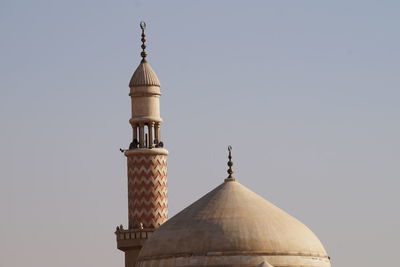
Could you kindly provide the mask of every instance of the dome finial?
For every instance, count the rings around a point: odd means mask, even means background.
[[[142,44],[141,46],[142,50],[141,54],[140,54],[142,58],[142,62],[146,62],[146,61],[145,57],[146,59],[147,54],[145,50],[146,46],[145,41],[146,43],[146,34],[145,36],[146,23],[143,21],[140,22],[140,27],[142,30],[141,38]]]
[[[228,158],[229,159],[227,164],[229,168],[228,167],[227,174],[228,172],[228,176],[224,181],[226,182],[237,181],[237,179],[231,175],[235,172],[232,169],[233,164],[232,159],[232,146],[229,145],[228,148],[228,153],[229,151]]]
[[[233,164],[232,159],[232,153],[231,155],[232,150],[232,146],[230,144],[228,147],[228,153],[229,151],[228,158],[229,160],[227,164],[229,168],[227,171],[228,175],[229,174],[228,178],[233,178],[232,175],[234,173],[232,169]]]

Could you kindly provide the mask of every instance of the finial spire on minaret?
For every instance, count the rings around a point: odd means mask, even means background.
[[[145,45],[146,39],[145,31],[146,27],[146,23],[143,21],[140,22],[140,27],[142,30],[141,38],[142,44],[141,46],[142,50],[141,54],[140,54],[142,58],[142,62],[145,62],[146,60],[146,58],[147,54],[145,50],[146,48],[146,43]]]
[[[232,150],[232,146],[229,145],[228,148],[228,153],[229,151],[228,158],[229,160],[227,164],[229,168],[228,167],[227,173],[229,174],[228,178],[233,178],[232,175],[234,173],[232,169],[233,164],[232,159],[232,153],[231,155]]]

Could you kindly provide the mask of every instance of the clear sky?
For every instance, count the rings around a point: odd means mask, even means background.
[[[332,259],[333,266],[392,266],[397,259],[399,245],[400,113],[400,1],[306,1],[105,1],[93,0],[45,1],[1,0],[0,5],[0,165],[0,267],[40,266],[75,267],[94,266],[98,267],[123,266],[123,253],[117,250],[114,233],[116,224],[127,224],[126,160],[118,149],[128,147],[131,135],[129,122],[130,105],[128,82],[140,59],[140,20],[146,20],[148,28],[148,59],[162,83],[161,111],[165,122],[162,128],[163,141],[169,152],[169,210],[171,216],[222,182],[226,175],[227,145],[232,144],[235,176],[245,185],[304,222],[318,235]]]

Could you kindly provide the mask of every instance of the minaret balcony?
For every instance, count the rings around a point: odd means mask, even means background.
[[[154,229],[128,229],[126,230],[118,230],[115,232],[117,241],[121,240],[140,239],[147,239],[154,231]]]
[[[123,250],[123,251],[131,249],[135,247],[139,247],[143,246],[144,242],[149,238],[154,231],[156,229],[131,229],[123,230],[125,229],[120,229],[115,232],[116,236],[117,244],[118,249]]]

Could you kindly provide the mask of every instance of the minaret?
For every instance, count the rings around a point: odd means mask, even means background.
[[[146,46],[146,39],[145,32],[146,24],[143,22],[139,23],[142,30],[141,40],[142,44],[141,61],[129,82],[132,112],[130,121],[133,131],[132,141],[128,150],[123,152],[127,158],[128,176],[128,214],[129,222],[128,229],[123,229],[122,225],[117,228],[116,232],[118,249],[125,251],[125,267],[134,267],[138,255],[142,246],[151,233],[163,223],[167,220],[167,170],[166,163],[168,151],[163,148],[164,144],[161,140],[160,127],[162,120],[160,116],[159,100],[161,95],[160,90],[160,83],[155,73],[146,59],[147,54],[145,50]]]

